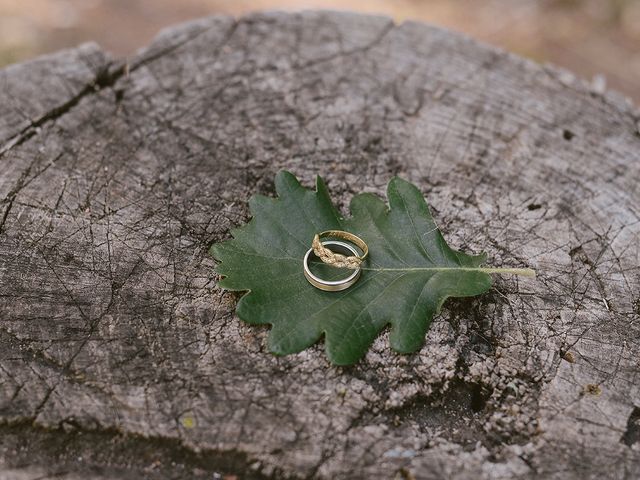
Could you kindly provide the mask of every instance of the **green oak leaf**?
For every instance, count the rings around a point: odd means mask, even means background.
[[[232,231],[232,239],[212,246],[211,253],[218,260],[217,273],[224,277],[218,285],[228,290],[248,291],[237,303],[237,315],[250,324],[272,324],[267,344],[273,353],[283,355],[299,352],[315,343],[324,335],[326,353],[332,363],[341,365],[352,364],[363,356],[375,338],[387,324],[391,324],[390,345],[396,352],[407,353],[420,349],[433,317],[448,297],[470,297],[486,292],[492,285],[491,273],[511,273],[531,275],[532,271],[525,269],[499,269],[482,267],[486,254],[474,256],[450,248],[435,224],[422,194],[414,185],[397,177],[390,180],[387,188],[388,206],[377,196],[367,193],[355,195],[350,204],[351,217],[344,218],[333,205],[323,180],[318,176],[315,191],[303,188],[292,173],[281,171],[275,180],[277,199],[255,194],[248,202],[253,218],[245,225]],[[368,244],[370,253],[358,282],[348,289],[340,292],[321,291],[308,283],[303,274],[302,260],[316,233],[334,229],[344,230],[358,235]],[[334,271],[339,269],[323,266]]]

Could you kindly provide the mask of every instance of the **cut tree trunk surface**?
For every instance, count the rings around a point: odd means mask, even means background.
[[[114,60],[91,44],[1,70],[0,80],[0,479],[218,478],[231,473],[242,479],[475,478],[639,478],[640,472],[640,139],[638,111],[615,93],[598,93],[568,73],[533,63],[444,30],[413,22],[396,25],[386,18],[348,14],[311,12],[300,14],[261,14],[240,18],[212,17],[169,29],[128,62]],[[488,251],[491,266],[535,267],[538,279],[498,278],[490,294],[446,303],[418,354],[400,355],[391,351],[383,334],[361,362],[345,369],[328,365],[321,343],[299,354],[279,359],[266,351],[266,329],[243,324],[233,313],[238,296],[218,289],[208,248],[248,219],[247,199],[254,193],[272,195],[274,174],[284,167],[310,186],[322,174],[343,211],[354,192],[369,191],[382,195],[389,177],[399,175],[421,187],[448,241],[470,252]]]

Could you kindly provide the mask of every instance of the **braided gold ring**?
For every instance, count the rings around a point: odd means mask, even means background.
[[[315,235],[312,244],[313,251],[324,263],[341,268],[358,269],[368,254],[368,246],[361,238],[349,232],[338,230],[327,230]],[[349,242],[358,247],[362,251],[361,255],[356,253],[352,256],[346,256],[332,251],[324,246],[320,239],[327,237],[338,238]]]

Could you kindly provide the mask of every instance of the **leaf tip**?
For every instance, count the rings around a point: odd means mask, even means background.
[[[417,186],[406,180],[398,176],[394,176],[390,180],[387,187],[387,197],[390,209],[398,209],[405,210],[408,208],[417,208],[431,220],[431,215],[426,201],[422,192]]]
[[[208,250],[209,255],[213,257],[216,261],[220,262],[222,258],[223,254],[223,242],[219,242],[211,245]]]
[[[286,170],[281,170],[276,173],[275,179],[275,186],[276,192],[279,197],[284,195],[289,190],[301,187],[299,182],[295,175],[290,172]]]
[[[315,185],[316,183],[316,191],[320,196],[322,198],[330,202],[331,204],[331,201],[330,194],[325,181],[324,180],[320,175],[317,175]]]
[[[394,176],[389,180],[388,185],[388,190],[391,188],[397,189],[406,187],[410,188],[414,190],[418,190],[416,186],[401,177],[397,176]]]
[[[317,174],[315,178],[317,187],[321,186],[325,186],[326,184],[323,178],[320,174]]]

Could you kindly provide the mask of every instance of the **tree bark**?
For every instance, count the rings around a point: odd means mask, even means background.
[[[397,26],[387,18],[311,11],[303,14],[259,14],[241,18],[212,17],[169,29],[127,62],[114,60],[92,44],[6,68],[0,76],[0,478],[217,478],[233,474],[242,479],[475,478],[639,478],[640,470],[640,114],[617,94],[597,92],[565,71],[536,64],[444,30],[410,21]],[[208,248],[248,219],[247,199],[254,193],[271,194],[274,174],[284,167],[311,187],[316,173],[323,176],[343,211],[354,192],[369,191],[382,195],[391,175],[401,175],[423,190],[447,239],[458,249],[488,252],[491,266],[535,267],[538,279],[497,278],[492,292],[474,299],[449,301],[431,327],[422,350],[412,355],[395,354],[382,334],[364,360],[348,369],[328,365],[321,344],[299,354],[278,359],[265,350],[266,329],[245,325],[233,315],[238,296],[218,289]]]

